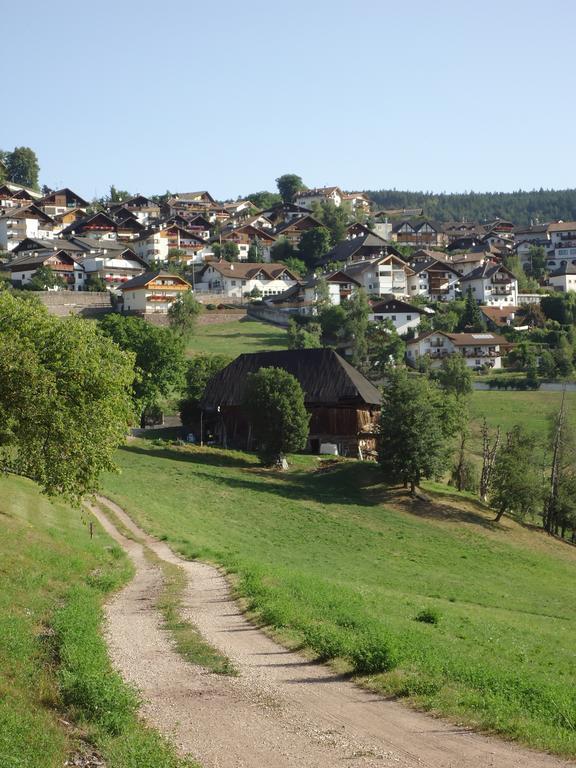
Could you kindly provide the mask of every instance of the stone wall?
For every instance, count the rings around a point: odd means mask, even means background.
[[[86,316],[94,316],[112,311],[111,297],[109,292],[84,292],[62,291],[40,291],[31,293],[43,303],[51,314],[59,316],[65,316],[72,314]]]

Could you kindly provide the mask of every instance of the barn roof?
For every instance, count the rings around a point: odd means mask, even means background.
[[[260,368],[267,367],[281,368],[292,374],[299,382],[302,387],[307,405],[381,405],[381,396],[378,390],[358,371],[332,349],[314,349],[292,350],[246,354],[242,354],[214,377],[210,382],[201,401],[201,407],[205,409],[214,409],[219,406],[241,406],[244,399],[248,374],[257,372]]]

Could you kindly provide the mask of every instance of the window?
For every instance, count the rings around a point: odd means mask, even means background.
[[[396,321],[396,315],[391,315],[391,319],[392,321]]]
[[[412,316],[411,315],[407,315],[406,318],[407,321],[411,321],[412,320]]]
[[[231,286],[236,286],[236,280],[231,280]]]

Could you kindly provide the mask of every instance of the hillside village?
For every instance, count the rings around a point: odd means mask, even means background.
[[[501,329],[528,329],[543,322],[538,307],[543,296],[576,290],[576,222],[555,221],[526,227],[500,218],[489,222],[450,222],[440,225],[426,217],[426,210],[378,210],[366,193],[344,193],[338,186],[306,189],[298,177],[287,175],[288,185],[281,200],[262,209],[260,199],[219,202],[207,191],[173,194],[150,198],[140,194],[93,203],[70,189],[37,191],[8,181],[0,185],[0,250],[4,251],[3,268],[14,288],[107,293],[116,312],[162,316],[184,291],[192,290],[197,300],[206,305],[252,305],[264,319],[286,325],[291,317],[302,323],[318,314],[318,299],[340,307],[361,288],[370,300],[370,321],[389,324],[406,340],[405,360],[416,367],[425,359],[436,368],[447,354],[462,353],[468,366],[476,370],[500,369],[518,334],[504,338]],[[482,325],[474,329],[444,322],[451,304],[456,306],[468,297],[480,306]]]

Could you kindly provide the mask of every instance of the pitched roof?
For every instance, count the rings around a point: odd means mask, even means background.
[[[59,256],[61,260],[66,261],[80,263],[81,260],[76,255],[72,255],[68,252],[61,250],[42,254],[24,254],[12,260],[7,266],[11,272],[18,271],[27,268],[32,268],[39,267],[54,256]]]
[[[428,314],[425,310],[419,307],[400,300],[391,293],[372,305],[371,314],[403,312],[413,312],[419,314]]]
[[[432,335],[440,335],[446,337],[456,346],[464,346],[503,345],[508,344],[507,339],[491,332],[468,333],[450,333],[437,330],[433,330],[418,336],[406,342],[409,345],[416,344]]]
[[[199,275],[203,275],[206,270],[211,267],[218,272],[224,277],[244,279],[251,279],[261,271],[270,279],[277,279],[282,273],[287,273],[292,279],[297,280],[296,276],[283,263],[237,262],[232,263],[225,260],[218,260],[220,261],[208,262],[201,271]]]
[[[479,306],[480,310],[485,317],[496,325],[503,326],[507,325],[507,321],[509,317],[516,314],[519,308],[515,306],[502,307],[492,306]]]
[[[447,262],[434,258],[428,258],[417,260],[410,262],[410,266],[414,273],[418,274],[431,268],[432,267],[438,266],[443,270],[449,270],[460,278],[460,273],[452,266]]]
[[[37,203],[34,203],[21,206],[8,208],[3,212],[0,218],[10,219],[33,218],[39,218],[46,222],[53,222],[54,220],[39,207]]]
[[[548,227],[548,232],[572,231],[576,230],[576,221],[562,221],[560,222],[551,223]]]
[[[110,215],[102,211],[97,212],[89,215],[81,219],[76,220],[62,230],[60,234],[74,234],[77,230],[81,229],[94,220],[100,218],[106,219],[110,228],[116,229],[118,225]]]
[[[147,272],[137,276],[125,282],[120,286],[122,290],[127,290],[137,288],[144,287],[154,280],[160,277],[166,277],[180,281],[191,287],[189,283],[185,279],[178,275],[162,270],[151,272]]]
[[[78,204],[83,207],[87,207],[89,204],[89,202],[85,200],[68,188],[61,188],[63,189],[56,190],[49,193],[37,201],[39,205],[44,205],[47,203],[49,203],[54,196],[59,195],[66,194],[66,197],[75,199]]]
[[[62,238],[26,238],[18,243],[18,244],[13,250],[14,253],[19,253],[25,251],[33,251],[48,250],[56,251],[63,250],[75,252],[85,250],[81,245]]]
[[[340,262],[352,260],[355,254],[363,248],[369,248],[375,253],[377,250],[383,254],[389,253],[397,255],[398,253],[395,247],[382,238],[372,232],[342,241],[332,248],[322,259],[320,263],[326,263],[334,261]]]
[[[516,279],[513,273],[501,263],[488,260],[468,274],[460,278],[462,282],[472,280],[489,278],[500,271],[504,271],[509,274],[512,278]]]
[[[207,387],[201,402],[201,408],[214,408],[218,406],[241,406],[243,402],[249,373],[254,373],[264,367],[275,367],[283,369],[295,376],[303,388],[306,405],[317,405],[321,404],[337,406],[378,405],[382,402],[380,392],[364,376],[333,350],[321,348],[245,354],[241,355],[213,378]]]
[[[568,264],[563,265],[558,269],[550,273],[548,277],[558,277],[568,275],[572,275],[576,274],[576,265],[570,263],[566,263]]]

